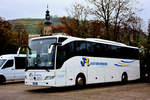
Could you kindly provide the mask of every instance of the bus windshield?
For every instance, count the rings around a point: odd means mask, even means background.
[[[55,49],[56,47],[54,46],[51,53],[48,53],[48,49],[51,44],[56,43],[57,39],[55,38],[47,38],[45,39],[41,39],[31,40],[29,43],[29,47],[30,49],[27,55],[28,61],[28,68],[35,69],[42,69],[46,68],[50,69],[54,69],[55,53]]]
[[[6,59],[0,59],[0,67],[5,63]]]

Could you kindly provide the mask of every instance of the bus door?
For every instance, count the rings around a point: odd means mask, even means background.
[[[55,71],[56,75],[56,84],[57,86],[61,86],[65,85],[65,70],[59,69]]]
[[[63,47],[59,46],[57,48],[56,64],[55,72],[56,78],[56,84],[57,86],[61,86],[66,85],[66,72],[65,68],[67,67],[63,66],[65,54],[65,51]]]

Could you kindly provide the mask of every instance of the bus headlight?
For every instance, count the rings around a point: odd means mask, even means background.
[[[50,80],[54,78],[56,76],[47,76],[46,75],[45,80]]]

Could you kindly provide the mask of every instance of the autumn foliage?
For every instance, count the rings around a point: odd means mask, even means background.
[[[12,26],[9,22],[4,19],[0,17],[0,56],[1,54],[16,53],[19,46],[23,45],[27,45],[28,37],[29,36],[24,34],[26,34],[25,27],[24,29],[22,25],[22,28],[18,29],[19,32],[17,32],[16,28]],[[19,42],[21,41],[27,41],[25,42]],[[24,31],[23,33],[21,32]],[[22,31],[19,31],[20,30]]]

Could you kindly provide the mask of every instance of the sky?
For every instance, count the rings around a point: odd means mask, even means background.
[[[50,12],[51,10],[51,15],[63,16],[67,16],[67,14],[66,9],[72,6],[74,2],[81,2],[82,4],[82,0],[0,0],[0,16],[5,18],[6,19],[26,18],[44,18],[45,16],[45,12],[47,9],[47,3],[49,7]]]
[[[21,18],[45,18],[45,12],[47,9],[47,4],[49,5],[49,9],[52,16],[56,15],[61,17],[64,16],[68,16],[66,9],[69,8],[76,2],[83,4],[85,4],[85,1],[83,0],[0,0],[0,17],[2,17],[6,19],[7,20]],[[139,3],[134,5],[139,8],[144,10],[137,12],[138,16],[139,16],[143,19],[146,24],[149,18],[150,20],[150,8],[149,3],[150,5],[150,0],[136,0],[140,2]]]
[[[143,26],[142,26],[144,31],[146,32],[147,31],[148,23],[149,19],[150,21],[150,7],[149,3],[150,5],[150,0],[138,0],[139,2],[138,6],[136,6],[140,9],[143,9],[141,11],[137,12],[137,15],[141,17],[143,20]]]

